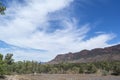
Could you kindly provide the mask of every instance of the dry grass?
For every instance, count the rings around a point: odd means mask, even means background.
[[[110,76],[112,75],[104,76],[92,74],[84,75],[86,74],[39,74],[35,75],[19,75],[15,76],[17,75],[13,76],[13,79],[6,79],[9,80],[120,80],[120,76]]]

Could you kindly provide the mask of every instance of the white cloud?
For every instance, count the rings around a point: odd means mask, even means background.
[[[70,3],[74,0],[43,0],[45,1],[37,0],[26,0],[26,4],[24,5],[18,4],[17,2],[13,2],[6,12],[6,16],[5,17],[1,17],[0,22],[2,22],[0,25],[0,39],[6,42],[17,46],[24,47],[28,47],[36,49],[40,49],[47,50],[48,52],[43,54],[41,53],[29,52],[29,53],[22,51],[14,51],[15,57],[17,60],[22,59],[26,59],[24,58],[31,60],[31,57],[33,60],[37,60],[44,59],[41,61],[46,61],[52,59],[56,54],[65,53],[70,51],[74,52],[79,51],[83,49],[90,49],[98,47],[103,47],[108,46],[107,41],[111,40],[113,37],[113,35],[111,34],[103,34],[93,37],[89,38],[91,39],[83,40],[86,38],[87,34],[90,29],[90,25],[88,24],[82,25],[80,26],[76,19],[73,18],[72,20],[68,17],[66,17],[66,14],[65,14],[61,16],[60,15],[55,17],[55,19],[59,19],[61,17],[65,17],[64,20],[60,19],[59,22],[61,24],[57,25],[62,27],[62,29],[56,26],[55,30],[53,32],[49,33],[46,31],[53,27],[53,25],[48,21],[53,20],[52,17],[48,16],[48,14],[51,14],[60,10],[62,10],[70,5]]]
[[[28,60],[33,61],[31,60],[39,61],[40,63],[41,60],[44,61],[50,60],[50,56],[47,56],[46,52],[42,52],[32,51],[28,52],[30,51],[16,50],[12,51],[14,50],[2,49],[0,49],[1,53],[5,55],[8,53],[10,53],[14,54],[13,59],[15,59],[15,61],[22,61],[20,60],[24,61],[22,60]]]
[[[105,32],[101,31],[99,31],[94,33],[98,34],[105,34]]]

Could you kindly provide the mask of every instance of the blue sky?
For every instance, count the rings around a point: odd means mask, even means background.
[[[77,19],[82,19],[81,23],[85,23],[87,22],[93,25],[93,26],[90,32],[91,33],[93,34],[92,37],[94,34],[94,33],[98,31],[107,33],[114,33],[117,37],[112,41],[110,41],[110,43],[114,43],[119,42],[120,39],[118,38],[120,37],[119,34],[120,34],[119,30],[120,14],[120,4],[119,6],[120,1],[118,0],[115,1],[111,0],[105,0],[105,2],[100,1],[102,2],[99,1],[99,0],[87,0],[90,1],[94,1],[92,2],[88,3],[90,2],[84,3],[85,4],[81,7],[80,5],[75,2],[75,3],[77,6],[75,9],[75,14],[77,18],[79,13],[80,14],[82,15]],[[79,2],[80,2],[80,0],[76,0]],[[90,36],[89,34],[88,36]]]
[[[85,49],[101,48],[113,45],[119,44],[120,42],[119,28],[120,24],[119,25],[120,19],[120,0],[58,0],[60,1],[52,0],[43,0],[45,1],[39,0],[0,0],[7,6],[7,10],[5,11],[6,15],[2,16],[1,14],[0,17],[0,51],[4,54],[9,53],[13,53],[16,60],[29,60],[44,61],[48,61],[52,59],[58,54],[63,54],[69,52],[76,52]]]

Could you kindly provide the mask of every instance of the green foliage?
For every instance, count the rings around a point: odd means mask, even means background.
[[[0,61],[4,60],[3,59],[3,55],[1,53],[0,55]]]
[[[113,67],[113,71],[116,75],[120,75],[120,62],[115,62],[117,63],[114,63]]]
[[[4,64],[3,66],[4,62],[2,61],[0,61],[0,76],[4,74],[5,73],[4,70]]]
[[[110,73],[108,71],[104,70],[102,70],[102,75],[104,76],[106,76]]]
[[[88,64],[87,69],[87,73],[96,73],[97,71],[97,69],[95,65],[93,64]]]
[[[79,69],[79,73],[84,73],[85,72],[83,67],[80,67]]]
[[[57,74],[69,74],[67,73],[74,74],[80,74],[78,73],[82,74],[80,73],[89,74],[87,73],[91,74],[96,73],[98,70],[101,71],[102,75],[106,76],[106,75],[110,74],[114,74],[113,73],[117,75],[120,75],[120,61],[107,62],[103,61],[105,62],[85,63],[64,63],[64,62],[57,64],[40,64],[39,62],[33,61],[22,61],[14,62],[14,58],[13,60],[12,56],[13,58],[13,54],[9,54],[11,53],[7,54],[6,54],[4,58],[2,54],[0,54],[0,76],[5,74],[9,75],[10,74],[27,74],[42,73]]]
[[[79,67],[73,67],[72,69],[73,73],[78,74],[79,72]]]
[[[7,54],[3,60],[3,56],[4,55],[0,54],[0,75],[9,74],[13,71],[13,65],[12,67],[13,62],[14,62],[12,58],[13,54]]]
[[[48,72],[51,74],[55,74],[58,73],[59,69],[58,71],[58,68],[54,67],[56,68],[50,68],[52,69]]]
[[[6,64],[11,65],[14,61],[12,58],[13,54],[8,53],[5,57],[4,61],[6,62],[4,63],[8,63]]]
[[[0,4],[0,14],[3,15],[6,13],[4,12],[6,9],[6,7],[2,5],[1,1]]]

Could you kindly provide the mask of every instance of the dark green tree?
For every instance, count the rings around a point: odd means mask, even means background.
[[[6,64],[11,65],[14,61],[14,59],[12,59],[13,54],[9,53],[5,55],[5,59],[4,60]]]
[[[0,1],[0,14],[2,15],[6,13],[4,12],[6,9],[6,8]]]
[[[96,73],[97,71],[97,69],[95,65],[93,64],[88,64],[87,67],[87,73]]]
[[[115,62],[117,63],[114,63],[113,67],[113,71],[115,75],[120,75],[120,63],[119,62]]]
[[[1,53],[0,55],[0,61],[4,60],[3,59],[3,55]]]
[[[4,55],[0,54],[0,76],[4,74],[5,73],[4,69],[4,65],[3,56]]]

